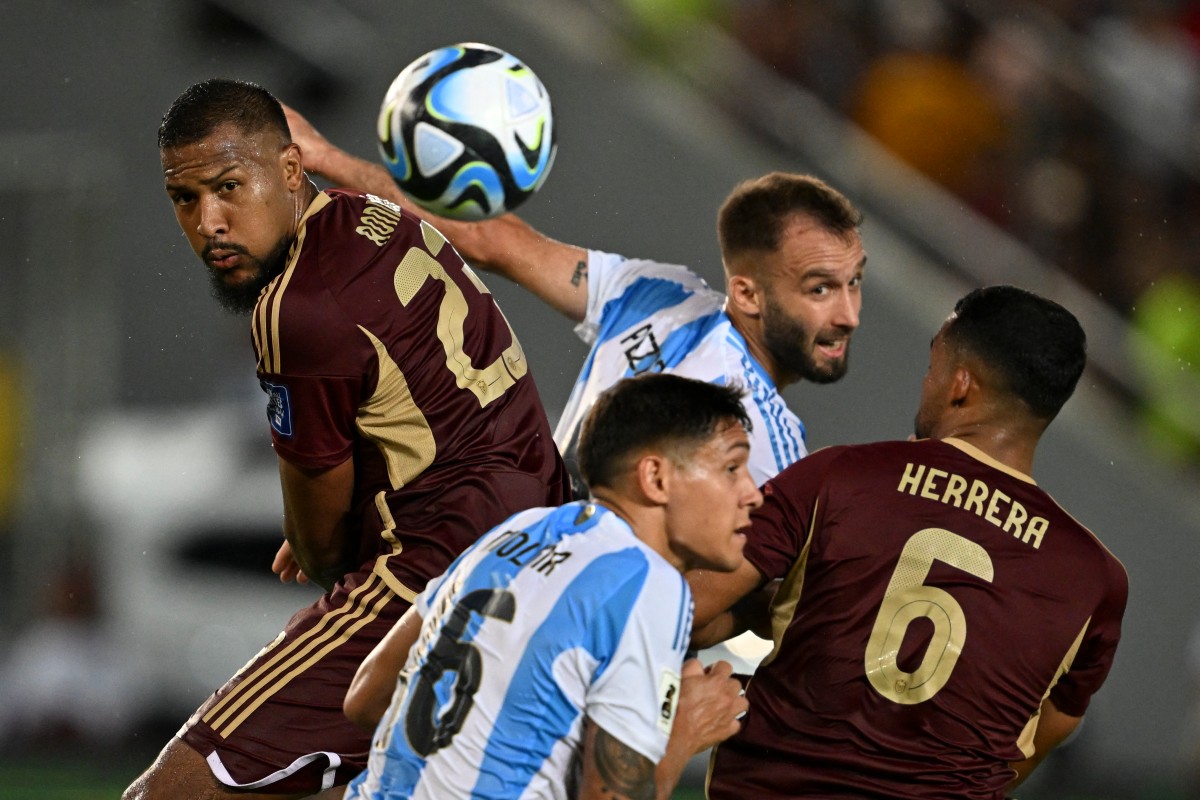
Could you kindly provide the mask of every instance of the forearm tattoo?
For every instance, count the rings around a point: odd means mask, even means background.
[[[594,744],[594,759],[596,768],[608,791],[616,795],[634,800],[654,800],[656,792],[655,779],[655,766],[649,759],[633,750],[601,728],[597,728]]]
[[[579,287],[583,281],[587,276],[587,264],[586,260],[582,260],[576,263],[574,272],[571,278],[572,285]]]

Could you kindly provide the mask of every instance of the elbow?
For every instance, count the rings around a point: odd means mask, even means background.
[[[343,702],[343,712],[347,719],[364,731],[373,732],[382,714],[373,714],[371,705],[365,697],[365,693],[356,687],[352,685]]]
[[[727,615],[722,615],[707,623],[693,627],[690,644],[692,649],[697,650],[705,649],[718,644],[728,638],[729,619]]]

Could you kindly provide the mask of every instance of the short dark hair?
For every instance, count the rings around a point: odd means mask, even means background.
[[[721,206],[718,215],[718,234],[722,256],[728,256],[747,251],[774,251],[778,249],[784,225],[793,214],[806,215],[823,228],[847,238],[862,224],[862,215],[845,196],[818,178],[808,175],[774,172],[738,184]]]
[[[268,129],[280,135],[286,144],[291,141],[290,131],[281,104],[272,94],[260,86],[249,82],[219,78],[214,78],[192,85],[175,100],[162,119],[158,133],[158,145],[161,150],[195,143],[205,138],[222,124],[233,124],[243,133],[257,133]]]
[[[944,333],[946,342],[976,356],[995,372],[1007,391],[1024,402],[1037,417],[1051,421],[1071,396],[1086,364],[1086,335],[1075,316],[1059,304],[1028,291],[1012,286],[1001,285],[975,289],[958,301]]]
[[[675,452],[671,457],[676,458],[707,441],[723,423],[738,422],[749,431],[751,422],[741,402],[743,392],[740,387],[714,384],[665,373],[647,373],[642,375],[621,380],[600,395],[582,425],[577,450],[580,473],[589,487],[611,486],[624,467],[624,460],[643,449],[660,447]]]

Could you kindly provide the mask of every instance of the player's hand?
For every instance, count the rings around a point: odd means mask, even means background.
[[[324,160],[326,155],[335,149],[334,145],[320,133],[314,127],[307,119],[294,109],[285,104],[281,103],[284,112],[291,132],[292,139],[301,149],[303,165],[307,171],[324,177]]]
[[[281,582],[286,583],[294,580],[299,584],[307,584],[310,580],[303,572],[294,557],[290,544],[285,540],[277,552],[272,563],[272,571],[279,576]]]
[[[748,710],[748,703],[743,695],[742,686],[732,675],[732,666],[726,661],[717,661],[705,669],[698,659],[690,659],[683,664],[681,672],[681,694],[674,729],[689,738],[692,753],[701,752],[737,733],[741,725],[739,718]]]

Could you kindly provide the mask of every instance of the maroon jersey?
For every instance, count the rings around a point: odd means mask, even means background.
[[[344,717],[341,704],[357,668],[433,576],[439,575],[470,542],[517,511],[566,501],[568,481],[519,343],[487,290],[438,231],[378,197],[336,190],[319,194],[304,215],[286,269],[260,296],[252,330],[276,448],[280,456],[302,467],[332,467],[353,458],[355,485],[352,511],[359,536],[360,563],[319,600],[292,616],[281,634],[203,704],[179,733],[205,760],[223,785],[274,793],[310,794],[347,782],[365,767],[371,737]]]
[[[756,512],[744,555],[769,579],[784,579],[772,606],[775,649],[753,677],[746,692],[751,705],[739,734],[717,748],[710,780],[710,798],[857,797],[1000,798],[1014,774],[1006,764],[1029,757],[1037,712],[1047,694],[1063,713],[1080,717],[1107,674],[1118,642],[1128,585],[1124,568],[1089,531],[1072,518],[1029,478],[996,462],[966,443],[951,439],[827,448],[797,463],[766,484],[764,506]]]
[[[302,467],[322,468],[354,459],[356,482],[354,507],[362,538],[361,557],[393,552],[388,568],[407,590],[419,591],[485,529],[526,506],[562,503],[564,472],[521,346],[489,292],[440,233],[387,200],[354,192],[331,190],[320,194],[305,213],[286,269],[261,296],[255,312],[253,330],[260,382],[267,393],[275,448],[282,457]],[[494,494],[499,516],[482,528],[444,524],[445,514],[472,502],[477,494]]]

